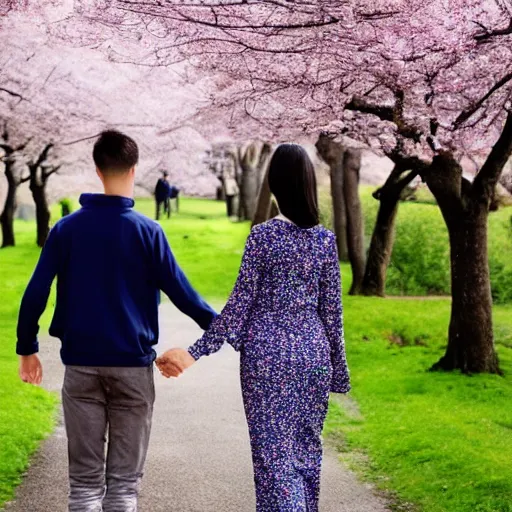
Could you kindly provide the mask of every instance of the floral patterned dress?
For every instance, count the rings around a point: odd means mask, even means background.
[[[226,341],[242,354],[240,370],[243,398],[251,443],[258,512],[318,512],[318,507],[322,453],[321,433],[328,406],[329,392],[347,393],[350,388],[343,335],[340,271],[334,234],[321,226],[304,229],[284,220],[274,219],[253,228],[248,238],[239,275],[233,291],[223,311],[212,323],[209,330],[188,350],[195,359],[217,351]]]

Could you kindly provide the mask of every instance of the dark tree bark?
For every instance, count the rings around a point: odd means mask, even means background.
[[[266,221],[270,218],[271,207],[272,203],[272,198],[270,188],[268,182],[268,169],[263,179],[258,196],[256,211],[253,219],[252,226],[262,223]]]
[[[463,178],[461,167],[449,151],[440,151],[435,139],[437,122],[430,120],[431,133],[427,135],[427,141],[436,155],[430,165],[420,161],[419,172],[436,199],[445,221],[449,234],[451,257],[452,291],[452,306],[447,349],[445,355],[433,366],[432,370],[460,370],[467,373],[474,372],[500,373],[498,361],[494,346],[492,320],[492,304],[487,247],[487,221],[494,190],[505,165],[512,154],[512,112],[509,111],[501,135],[472,183]],[[376,115],[379,119],[395,122],[398,137],[417,142],[422,131],[406,123],[403,113],[403,94],[399,90],[394,107],[372,104],[362,99],[350,103],[347,108]],[[461,112],[454,125],[463,124],[478,108],[478,101],[471,109]],[[397,155],[402,148],[398,144],[396,150]]]
[[[224,188],[222,184],[216,188],[216,200],[219,201],[225,201],[225,197]]]
[[[340,261],[348,261],[347,224],[346,207],[345,205],[343,187],[344,187],[343,180],[344,175],[342,158],[335,165],[331,166],[331,192],[333,204],[333,213],[334,231],[336,235],[338,251]]]
[[[43,248],[50,230],[50,212],[47,200],[46,191],[46,183],[33,187],[31,182],[30,186],[36,209],[37,236],[36,241],[38,246]]]
[[[252,226],[265,222],[270,219],[272,200],[271,193],[268,181],[269,157],[270,157],[273,148],[267,142],[263,146],[260,156],[259,168],[262,176],[260,187],[257,200],[256,208],[252,222]]]
[[[434,159],[430,169],[425,175],[426,182],[438,202],[449,232],[451,259],[452,289],[452,306],[447,349],[445,355],[433,366],[432,370],[460,370],[466,373],[481,372],[496,373],[500,372],[494,345],[492,318],[492,300],[487,246],[488,214],[495,187],[505,164],[512,153],[512,113],[509,113],[506,123],[499,139],[493,148],[486,161],[472,183],[463,178],[462,169],[449,152],[439,153]]]
[[[36,213],[37,235],[36,242],[39,247],[43,247],[50,231],[50,212],[46,192],[46,187],[49,177],[56,172],[57,172],[60,166],[48,166],[44,165],[48,157],[49,152],[54,145],[50,143],[43,148],[36,161],[28,163],[29,172],[30,188],[36,209]]]
[[[238,220],[242,221],[247,219],[247,216],[244,202],[242,198],[243,174],[242,162],[243,154],[241,145],[238,149],[236,157],[237,164],[236,173],[236,178],[239,192],[238,197],[237,208],[237,212]]]
[[[14,166],[14,160],[10,158],[4,159],[5,169],[5,174],[8,186],[7,190],[7,194],[3,210],[0,216],[0,222],[2,230],[2,248],[15,246],[14,223],[14,216],[17,204],[16,203],[16,194],[19,183],[16,179],[13,168]]]
[[[260,188],[267,174],[268,166],[270,162],[270,157],[272,153],[272,145],[266,141],[262,145],[259,155],[258,162],[258,171]]]
[[[357,295],[361,293],[362,284],[365,271],[365,266],[366,260],[364,242],[364,220],[361,203],[359,195],[359,184],[361,160],[361,151],[349,148],[344,153],[343,159],[344,179],[343,191],[346,208],[347,230],[347,243],[348,255],[352,270],[353,279],[351,288],[349,292],[350,295]]]
[[[341,144],[332,140],[326,133],[321,133],[316,143],[316,147],[320,155],[330,168],[331,184],[331,191],[333,211],[333,215],[334,231],[336,235],[338,252],[340,261],[348,261],[347,232],[347,228],[346,209],[343,188],[343,174],[343,148]]]
[[[451,257],[452,308],[449,329],[447,351],[433,369],[450,370],[459,369],[466,373],[484,372],[499,373],[498,359],[494,347],[492,316],[492,304],[487,245],[487,233],[488,211],[482,207],[477,212],[452,222],[449,230]]]
[[[376,221],[371,240],[361,291],[361,295],[384,297],[387,270],[390,260],[394,243],[395,223],[400,198],[405,188],[417,175],[417,171],[412,170],[402,177],[407,168],[400,164],[396,164],[394,168],[384,185],[373,193],[373,197],[380,202]]]
[[[14,216],[17,205],[16,198],[17,189],[21,181],[16,175],[14,170],[15,158],[16,153],[22,151],[31,139],[16,147],[9,142],[10,138],[7,123],[4,124],[0,142],[0,148],[4,151],[5,155],[2,159],[5,166],[5,174],[8,185],[7,195],[3,210],[0,216],[0,221],[2,232],[2,248],[6,247],[15,246],[14,223]]]

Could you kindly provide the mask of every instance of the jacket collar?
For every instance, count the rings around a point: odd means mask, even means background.
[[[80,196],[79,203],[85,208],[94,208],[103,207],[122,209],[129,209],[133,208],[135,201],[131,198],[119,196],[115,196],[100,194],[85,193]]]

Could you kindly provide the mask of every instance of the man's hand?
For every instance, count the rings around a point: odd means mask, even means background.
[[[178,377],[185,370],[195,363],[195,359],[188,353],[188,351],[181,348],[175,348],[167,351],[155,360],[156,364],[162,375],[168,378],[171,377]]]
[[[37,354],[33,354],[28,356],[20,356],[19,374],[22,381],[28,383],[36,385],[40,385],[43,377],[43,372],[42,365]]]

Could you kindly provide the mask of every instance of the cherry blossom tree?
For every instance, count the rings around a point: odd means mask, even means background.
[[[229,108],[240,121],[251,118],[261,125],[261,133],[311,132],[337,121],[339,130],[391,157],[400,171],[409,169],[419,174],[434,193],[449,229],[452,257],[452,312],[447,353],[435,367],[446,369],[461,369],[466,372],[499,371],[493,342],[487,246],[487,215],[495,186],[512,150],[512,115],[510,111],[512,77],[511,6],[509,1],[435,0],[431,2],[395,0],[391,2],[369,1],[233,1],[159,2],[114,0],[106,4],[81,2],[71,17],[74,23],[84,19],[93,27],[103,27],[95,32],[94,40],[116,40],[119,48],[135,37],[149,49],[143,61],[149,65],[165,65],[184,58],[206,70],[226,74],[233,79],[216,97],[217,106]],[[459,162],[462,156],[486,152],[486,159],[472,184],[463,177]]]
[[[47,214],[38,215],[47,209],[46,190],[55,184],[55,167],[59,167],[59,181],[76,182],[75,191],[96,181],[91,158],[92,145],[97,135],[106,127],[115,127],[132,135],[139,142],[141,159],[138,171],[138,184],[152,191],[160,168],[167,169],[181,188],[193,192],[210,189],[201,161],[202,153],[210,144],[190,122],[198,108],[208,104],[209,98],[200,82],[192,85],[183,66],[152,69],[106,60],[103,54],[87,47],[72,47],[49,38],[45,23],[50,21],[38,10],[44,3],[12,2],[8,14],[0,19],[0,45],[7,50],[0,55],[0,121],[8,140],[3,140],[7,199],[3,204],[4,245],[14,245],[13,221],[16,207],[16,190],[21,183],[28,180],[37,206],[36,215],[42,222],[38,227],[38,242],[43,243]],[[46,147],[52,148],[41,161],[40,156]],[[39,24],[34,25],[34,13],[41,16]]]
[[[412,172],[421,176],[435,195],[450,233],[453,301],[447,352],[435,367],[448,370],[460,369],[466,372],[499,372],[493,339],[487,245],[487,217],[494,189],[512,149],[511,94],[512,81],[511,0],[391,0],[289,1],[281,0],[206,0],[202,1],[78,0],[57,17],[51,7],[39,7],[42,16],[52,20],[48,28],[53,37],[75,44],[100,48],[111,60],[137,62],[141,66],[156,68],[187,62],[211,76],[214,94],[208,111],[229,113],[229,127],[236,136],[247,135],[247,130],[267,141],[316,133],[322,128],[345,134],[390,157],[395,164],[394,185],[402,185]],[[485,154],[484,161],[472,184],[462,176],[461,157]],[[388,224],[394,212],[392,200],[388,206]]]

